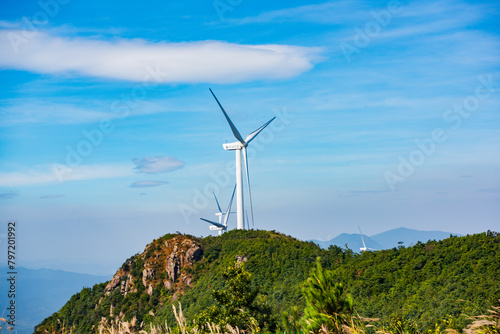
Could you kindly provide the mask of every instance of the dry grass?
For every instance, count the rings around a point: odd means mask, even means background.
[[[10,326],[8,326],[8,322],[6,318],[0,317],[0,333],[6,333],[7,330],[10,333],[12,333],[13,328]]]
[[[469,334],[500,334],[500,307],[492,307],[492,309],[487,311],[490,313],[487,315],[483,315],[472,317],[471,319],[473,322],[468,326],[464,329],[464,333]]]
[[[135,317],[131,322],[120,321],[116,320],[109,323],[107,319],[103,318],[100,323],[98,329],[98,334],[178,334],[202,334],[196,327],[188,325],[187,319],[184,317],[181,304],[179,302],[179,307],[177,310],[174,304],[172,305],[177,327],[170,328],[166,322],[163,326],[150,324],[148,331],[142,329],[143,324],[140,325],[138,330],[135,329],[136,325]],[[234,328],[229,325],[224,329],[214,324],[207,323],[207,326],[211,334],[240,334],[240,330],[238,328]]]
[[[167,323],[163,325],[156,325],[150,324],[146,331],[143,327],[144,323],[137,326],[135,318],[130,322],[115,320],[110,322],[105,318],[101,319],[97,332],[99,334],[243,334],[238,327],[234,328],[228,325],[224,328],[214,324],[207,323],[207,328],[208,332],[201,331],[194,326],[190,326],[182,311],[182,305],[179,303],[178,309],[172,305],[176,323],[174,327],[169,327]],[[452,329],[442,329],[430,331],[426,334],[500,334],[500,307],[494,307],[485,315],[476,316],[469,319],[473,322],[464,329],[462,333]],[[373,328],[370,332],[374,329],[377,334],[388,334],[392,332],[384,328],[378,331],[372,323],[380,319],[370,319],[357,316],[351,319],[350,323],[343,325],[339,332],[343,334],[366,334],[368,328]],[[0,318],[0,334],[7,333],[6,329],[12,332],[12,328],[6,326],[7,322],[4,318]],[[319,334],[332,334],[324,327],[322,327]],[[71,334],[71,329],[63,329],[62,334]]]

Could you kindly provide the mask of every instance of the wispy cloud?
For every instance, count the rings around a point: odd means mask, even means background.
[[[407,17],[416,18],[420,20],[438,16],[452,17],[466,19],[477,18],[479,14],[479,10],[475,10],[475,8],[479,8],[481,5],[472,5],[461,1],[451,0],[441,0],[439,1],[424,1],[412,2],[406,5],[400,16]]]
[[[11,199],[19,196],[19,194],[15,192],[7,192],[9,193],[4,193],[0,194],[0,199]]]
[[[259,15],[226,21],[237,24],[267,23],[286,22],[309,22],[322,24],[335,25],[361,23],[374,19],[374,13],[387,12],[390,3],[381,2],[377,9],[363,1],[351,0],[343,0],[339,1],[330,1],[317,4],[306,5],[264,12]],[[475,9],[481,6],[473,6],[462,2],[450,0],[444,0],[440,1],[423,1],[407,3],[403,1],[390,4],[399,8],[397,16],[413,20],[417,22],[433,20],[444,15],[451,18],[447,21],[453,21],[457,24],[464,26],[471,21],[480,18],[480,10]]]
[[[137,181],[132,183],[129,187],[135,188],[154,187],[164,185],[169,183],[166,181],[158,181],[150,180],[146,180],[144,181]],[[141,193],[142,196],[145,193]]]
[[[122,34],[127,31],[125,28],[109,27],[109,26],[101,28],[99,27],[77,27],[73,25],[69,24],[63,24],[59,26],[55,26],[45,27],[47,32],[49,32],[53,34],[70,36],[79,35],[79,36],[83,35],[102,36],[107,35],[114,36]],[[37,26],[37,22],[29,18],[25,17],[22,19],[10,21],[0,20],[0,28],[11,29],[16,30],[23,29],[27,29],[27,22],[34,26]]]
[[[133,169],[138,172],[148,174],[165,173],[173,171],[184,167],[184,162],[174,157],[170,156],[158,156],[153,158],[147,157],[140,159],[136,158],[131,161],[137,166]]]
[[[491,193],[495,194],[500,193],[500,187],[496,187],[498,188],[489,188],[479,189],[476,191],[486,193]]]
[[[53,195],[45,195],[40,197],[40,199],[56,199],[66,197],[66,195],[62,194],[57,194]]]
[[[360,16],[367,17],[368,13],[360,9],[361,1],[344,0],[342,1],[334,1],[317,4],[307,5],[270,11],[262,13],[256,16],[230,21],[230,22],[239,24],[262,23],[273,23],[287,21],[311,22],[329,24],[339,24],[351,21],[353,17],[358,17]]]
[[[348,193],[353,194],[374,194],[387,193],[390,191],[384,190],[375,190],[371,191],[348,191]]]
[[[98,111],[90,109],[86,109],[75,105],[63,103],[47,103],[46,101],[34,100],[28,101],[10,101],[15,104],[0,108],[0,126],[7,126],[30,123],[70,124],[89,123],[105,119],[117,117],[115,112],[115,114]]]
[[[82,165],[71,168],[65,165],[51,164],[37,166],[21,170],[8,172],[0,172],[0,186],[8,187],[15,186],[23,186],[56,183],[64,181],[77,181],[98,179],[117,178],[135,175],[134,174],[129,164],[113,164],[105,165],[101,164],[89,165]]]
[[[113,110],[113,106],[118,100],[119,95],[107,99],[94,100],[66,97],[51,97],[49,101],[46,97],[21,98],[15,98],[5,99],[0,107],[0,127],[5,127],[22,124],[85,124],[99,122],[105,119],[113,120],[123,118],[119,111]],[[178,96],[170,96],[167,98],[150,98],[140,101],[140,108],[130,108],[129,117],[138,116],[142,116],[159,113],[170,112],[193,112],[206,111],[205,101],[201,99],[180,97]],[[41,81],[40,85],[46,89],[50,84]],[[36,94],[44,94],[37,91]],[[34,93],[30,91],[28,95]]]
[[[159,42],[155,43],[140,39],[117,39],[110,41],[85,38],[73,38],[54,36],[40,31],[31,39],[21,42],[23,35],[21,30],[5,29],[0,31],[0,67],[43,73],[87,76],[154,84],[161,83],[232,83],[266,79],[280,79],[294,77],[312,68],[321,49],[287,45],[250,45],[236,44],[217,41],[207,41],[176,43]]]
[[[447,31],[451,31],[458,27],[464,26],[466,22],[470,22],[470,19],[468,20],[454,17],[449,19],[430,20],[429,22],[417,23],[410,26],[406,25],[392,27],[381,33],[377,38],[395,39],[400,38],[408,38],[413,36],[417,36],[420,38],[428,34],[436,35]]]

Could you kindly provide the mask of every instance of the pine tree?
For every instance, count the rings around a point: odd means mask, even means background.
[[[345,292],[342,283],[336,283],[332,271],[324,270],[318,257],[316,261],[316,268],[312,271],[310,276],[306,281],[303,288],[303,292],[306,302],[306,306],[302,320],[302,325],[306,333],[317,333],[321,332],[338,333],[342,333],[342,325],[348,325],[350,321],[353,310],[353,298]]]
[[[237,327],[241,330],[255,332],[259,332],[262,326],[266,324],[266,320],[268,320],[270,309],[257,300],[259,289],[251,287],[251,283],[252,275],[244,269],[243,263],[236,262],[234,265],[228,267],[223,274],[226,284],[225,289],[219,290],[215,290],[211,293],[219,305],[210,307],[203,312],[197,319],[197,325],[202,326],[208,323],[218,325],[224,328],[229,324],[232,328]]]

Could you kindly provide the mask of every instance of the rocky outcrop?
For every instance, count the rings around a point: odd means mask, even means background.
[[[120,269],[113,277],[110,281],[105,288],[105,296],[108,296],[113,291],[119,287],[122,294],[125,295],[131,292],[135,292],[138,290],[134,286],[134,282],[133,277],[130,273]]]
[[[193,280],[192,276],[186,269],[191,267],[203,257],[203,251],[200,245],[188,237],[183,235],[178,235],[166,240],[159,239],[154,241],[146,247],[145,251],[131,260],[126,262],[124,266],[116,273],[105,288],[105,293],[106,297],[118,288],[122,295],[137,291],[137,285],[142,285],[148,294],[152,295],[155,287],[162,285],[168,290],[172,292],[172,298],[176,298],[183,293],[184,287],[192,285]]]
[[[181,265],[180,264],[180,260],[177,254],[173,253],[167,258],[166,263],[166,272],[170,281],[174,283],[177,279],[180,272]]]
[[[143,270],[142,277],[142,282],[144,286],[147,286],[147,281],[152,279],[153,278],[155,273],[155,269],[151,268],[146,268]]]
[[[106,296],[110,294],[110,292],[116,288],[120,283],[123,276],[123,271],[120,269],[113,277],[109,282],[105,288],[105,294]]]
[[[124,281],[123,279],[121,282],[121,288],[120,292],[124,295],[127,295],[127,293],[132,292],[136,292],[137,290],[133,285],[133,278],[131,274],[129,273],[127,273],[127,274]]]
[[[201,247],[192,240],[188,239],[183,240],[179,245],[178,240],[173,239],[165,242],[165,245],[167,248],[172,247],[172,253],[167,257],[166,264],[166,272],[171,283],[175,283],[181,274],[181,270],[186,267],[191,266],[194,262],[200,260],[203,254]]]
[[[236,255],[235,258],[238,264],[241,264],[243,262],[247,262],[248,260],[248,258],[244,256],[238,255]]]
[[[186,263],[190,264],[201,259],[203,255],[203,252],[200,246],[195,243],[191,240],[188,240],[192,242],[189,248],[186,252]],[[185,244],[185,243],[186,242],[182,243]]]

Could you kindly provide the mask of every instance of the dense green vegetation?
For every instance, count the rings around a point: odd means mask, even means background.
[[[304,310],[302,325],[304,333],[319,333],[322,327],[323,331],[340,333],[342,325],[349,325],[352,317],[353,309],[353,297],[346,293],[343,284],[335,281],[336,279],[332,271],[323,269],[319,258],[318,257],[315,269],[305,283],[302,291],[306,301],[306,307]]]
[[[252,275],[244,269],[244,263],[240,262],[235,262],[235,264],[227,268],[223,273],[223,277],[226,282],[226,288],[219,290],[213,290],[212,294],[217,304],[210,307],[204,310],[196,317],[195,321],[199,329],[208,331],[207,324],[213,324],[223,328],[228,325],[234,328],[244,329],[253,332],[261,332],[261,328],[266,328],[269,322],[270,310],[266,303],[258,299],[259,293],[259,288],[255,288],[251,286]]]
[[[365,252],[359,255],[345,258],[341,266],[333,268],[335,276],[346,285],[354,298],[357,311],[364,316],[386,319],[392,317],[401,316],[416,321],[420,329],[429,328],[439,321],[443,321],[450,316],[456,320],[456,327],[464,328],[467,319],[466,315],[485,314],[489,307],[498,305],[500,294],[500,235],[492,232],[463,237],[453,237],[437,242],[420,243],[412,247],[373,252]]]
[[[331,258],[330,262],[334,262],[330,252],[323,250],[311,242],[303,242],[288,236],[273,232],[251,230],[241,231],[234,230],[219,237],[209,237],[199,240],[205,250],[204,261],[200,262],[195,270],[198,275],[197,283],[180,299],[186,317],[190,318],[195,316],[208,307],[215,303],[211,293],[212,289],[221,289],[224,283],[223,274],[224,270],[234,262],[236,256],[246,257],[245,268],[253,275],[252,285],[259,288],[261,298],[273,309],[271,323],[275,326],[281,322],[281,311],[288,309],[294,305],[304,305],[300,286],[308,276],[317,256],[321,256],[326,260]],[[339,249],[340,255],[343,250]]]
[[[203,258],[188,270],[193,277],[192,287],[184,289],[183,294],[175,297],[175,305],[180,301],[186,319],[194,319],[211,308],[224,306],[224,292],[218,301],[214,296],[214,291],[225,291],[232,276],[227,271],[238,256],[244,263],[244,268],[252,275],[252,279],[244,282],[248,291],[259,291],[255,296],[257,304],[268,315],[261,330],[275,331],[282,326],[282,313],[302,315],[307,303],[302,292],[313,269],[317,271],[316,258],[320,256],[322,266],[334,282],[328,289],[350,295],[356,313],[366,317],[379,318],[382,325],[393,326],[409,326],[416,331],[429,330],[444,322],[457,329],[464,328],[468,320],[466,316],[486,314],[488,309],[497,305],[500,297],[500,235],[492,232],[463,237],[453,237],[440,241],[431,241],[406,248],[402,247],[382,251],[358,253],[332,246],[325,250],[310,242],[305,242],[274,232],[250,230],[246,231],[233,230],[219,237],[191,238],[200,244],[204,252]],[[105,297],[104,292],[106,284],[100,284],[74,295],[62,309],[43,321],[37,332],[59,331],[63,325],[67,328],[73,326],[73,333],[88,333],[94,331],[102,317],[118,318],[122,321],[129,321],[135,317],[138,323],[175,323],[172,308],[172,293],[161,284],[156,285],[150,296],[142,284],[143,259],[136,255],[127,260],[121,268],[131,268],[134,285],[138,290],[124,295],[117,289]],[[154,247],[149,247],[146,259],[155,256]],[[176,236],[171,234],[157,240],[165,240]]]

